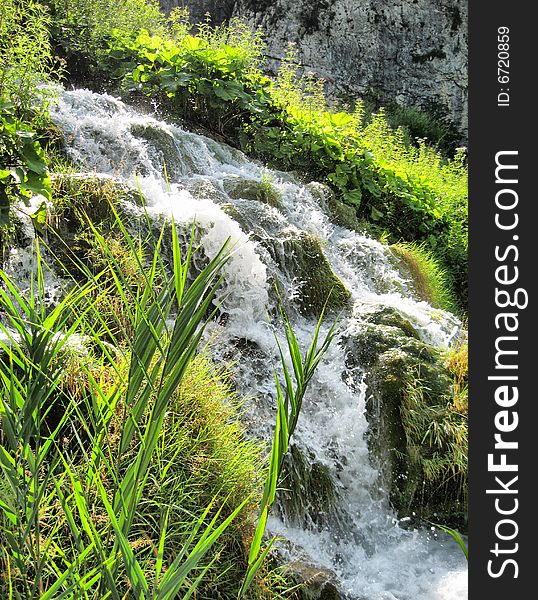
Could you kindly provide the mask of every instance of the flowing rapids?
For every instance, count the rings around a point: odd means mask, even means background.
[[[340,319],[339,339],[356,331],[364,315],[381,306],[394,307],[412,323],[425,342],[444,347],[458,334],[459,322],[454,316],[414,299],[410,284],[398,270],[389,250],[378,242],[333,224],[326,213],[323,187],[315,184],[303,185],[288,174],[269,171],[234,149],[133,110],[111,96],[78,90],[61,93],[52,117],[64,134],[69,154],[81,174],[99,174],[141,189],[151,218],[160,223],[171,215],[186,227],[196,220],[205,254],[211,257],[230,236],[236,245],[226,268],[220,319],[209,329],[214,355],[238,361],[236,381],[239,391],[250,399],[247,416],[251,433],[270,437],[275,415],[274,369],[279,361],[273,331],[268,325],[268,313],[274,315],[275,299],[273,288],[276,282],[301,344],[308,344],[316,322],[295,307],[305,291],[303,282],[293,272],[294,255],[286,241],[308,235],[319,241],[332,270],[351,293],[352,310]],[[429,530],[406,529],[389,507],[386,491],[367,446],[366,400],[368,395],[361,370],[346,368],[346,351],[336,338],[319,369],[303,408],[294,442],[308,460],[322,466],[333,480],[338,492],[336,504],[321,518],[310,518],[307,505],[300,516],[288,514],[284,503],[269,521],[270,533],[283,537],[280,547],[284,558],[334,573],[341,593],[354,600],[460,600],[467,596],[467,575],[465,558],[451,537],[433,536]],[[278,207],[232,191],[251,182],[269,182],[279,197]],[[28,258],[20,253],[18,270]]]

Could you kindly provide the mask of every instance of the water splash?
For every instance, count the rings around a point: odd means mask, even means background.
[[[301,344],[307,344],[315,323],[295,306],[304,283],[277,260],[287,252],[284,242],[300,235],[312,236],[320,245],[332,269],[351,294],[351,310],[342,320],[342,336],[360,326],[366,316],[380,307],[394,307],[412,323],[424,341],[440,347],[447,346],[461,325],[454,316],[413,298],[411,285],[398,270],[390,251],[377,241],[333,224],[323,207],[323,187],[315,191],[284,173],[270,172],[233,149],[131,109],[109,95],[77,90],[63,93],[51,115],[64,134],[70,156],[80,172],[105,174],[142,190],[150,216],[157,220],[174,216],[175,221],[187,225],[196,220],[206,256],[214,255],[229,236],[235,249],[226,269],[222,304],[226,317],[208,328],[218,357],[238,359],[237,386],[242,393],[253,398],[250,407],[250,429],[259,435],[270,436],[276,404],[272,372],[278,362],[272,330],[267,324],[267,311],[274,309],[273,282],[285,290],[294,329]],[[305,404],[295,436],[297,446],[328,470],[338,489],[339,499],[331,514],[320,521],[297,524],[282,511],[270,519],[270,530],[286,539],[281,552],[335,572],[341,590],[355,600],[453,600],[466,596],[466,563],[451,537],[402,528],[391,510],[378,473],[370,459],[367,442],[366,391],[362,370],[346,368],[346,349],[338,341],[333,344],[318,371]],[[233,192],[241,185],[260,184],[269,179],[279,203],[262,202],[256,195]]]

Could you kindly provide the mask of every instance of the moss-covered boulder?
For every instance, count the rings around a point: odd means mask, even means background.
[[[88,222],[103,233],[110,232],[115,221],[114,210],[122,214],[127,213],[128,207],[142,202],[139,193],[113,178],[100,176],[84,176],[72,174],[55,174],[52,178],[52,204],[47,216],[47,225],[45,230],[48,244],[57,260],[57,271],[61,274],[73,264],[73,259],[84,261],[87,266],[91,266],[91,254],[94,247],[93,236],[88,226]],[[71,270],[69,274],[76,277],[76,271]]]
[[[355,208],[349,205],[344,203],[336,197],[335,193],[327,186],[317,182],[311,182],[305,186],[309,191],[317,200],[331,220],[335,224],[350,230],[360,231],[361,227]]]
[[[305,561],[293,561],[287,565],[287,575],[298,583],[297,596],[298,600],[345,600],[346,597],[343,592],[339,590],[335,573],[329,569],[313,565]]]
[[[303,315],[318,317],[330,294],[327,306],[329,310],[340,310],[349,305],[351,294],[342,282],[333,271],[325,256],[320,242],[315,236],[302,232],[288,232],[284,240],[276,240],[266,248],[282,270],[298,283],[299,288],[294,301]]]
[[[265,179],[259,181],[237,177],[227,177],[223,183],[224,189],[231,199],[245,199],[254,200],[278,208],[281,206],[281,195],[271,182]]]
[[[359,366],[367,370],[368,397],[367,416],[370,423],[369,444],[372,452],[377,458],[385,485],[389,487],[391,503],[402,517],[414,513],[418,516],[464,528],[466,520],[467,442],[467,429],[466,416],[454,404],[453,380],[437,350],[421,341],[410,323],[394,309],[383,308],[369,316],[353,335],[347,338],[348,366],[355,367]]]
[[[107,176],[70,174],[53,174],[52,179],[52,197],[53,209],[50,216],[50,224],[61,227],[63,232],[71,232],[79,227],[82,220],[85,221],[85,215],[96,225],[100,224],[104,221],[111,221],[113,215],[112,206],[119,210],[125,202],[141,205],[142,199],[138,191],[134,190],[118,180]]]
[[[131,125],[131,133],[136,137],[142,140],[151,150],[148,154],[154,168],[160,171],[166,166],[166,174],[169,180],[174,182],[183,176],[189,173],[196,172],[196,166],[194,162],[190,157],[188,152],[180,152],[179,144],[182,142],[174,137],[171,132],[160,126],[152,122],[142,122]]]

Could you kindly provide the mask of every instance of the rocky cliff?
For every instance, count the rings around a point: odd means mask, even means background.
[[[195,21],[201,19],[207,11],[217,23],[236,15],[244,16],[253,26],[262,28],[266,35],[269,68],[275,70],[289,43],[296,42],[301,61],[307,70],[314,71],[326,80],[330,91],[354,95],[372,94],[384,102],[393,100],[404,106],[424,107],[433,104],[442,105],[459,129],[465,134],[467,125],[467,3],[462,0],[160,0],[165,11],[177,5],[188,6]]]

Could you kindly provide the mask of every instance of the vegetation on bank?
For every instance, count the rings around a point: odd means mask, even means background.
[[[263,75],[263,39],[238,20],[217,29],[203,24],[193,36],[186,12],[177,9],[168,20],[159,11],[156,0],[0,0],[0,235],[6,244],[10,212],[37,193],[54,203],[56,213],[35,212],[36,227],[48,219],[49,247],[74,287],[57,308],[48,307],[43,288],[44,264],[28,296],[2,271],[0,345],[0,536],[2,545],[0,595],[7,598],[121,598],[132,592],[138,597],[171,598],[178,594],[202,599],[235,598],[241,589],[251,599],[290,597],[290,584],[277,572],[269,572],[264,561],[270,546],[263,543],[264,527],[306,386],[326,342],[316,349],[318,330],[303,363],[287,319],[283,319],[293,367],[278,395],[277,433],[267,469],[263,447],[244,438],[238,418],[240,408],[225,371],[212,364],[209,351],[197,354],[197,341],[226,256],[222,254],[190,286],[186,286],[189,256],[181,258],[177,244],[172,279],[156,240],[130,240],[112,208],[122,192],[98,182],[74,182],[67,176],[49,176],[56,156],[46,108],[55,91],[41,85],[66,78],[89,85],[150,95],[165,111],[206,128],[268,164],[325,182],[376,234],[391,242],[418,277],[426,278],[426,300],[443,308],[466,309],[466,169],[463,151],[449,161],[423,142],[410,143],[403,132],[389,127],[383,111],[369,117],[359,101],[353,111],[329,110],[319,81],[308,75],[302,77],[292,50],[275,80]],[[410,445],[430,444],[421,456],[429,460],[451,448],[453,432],[461,444],[452,452],[456,467],[465,443],[463,428],[467,406],[464,350],[446,360],[454,373],[454,403],[443,405],[436,432],[417,413],[430,411],[413,376],[408,392]],[[167,318],[172,308],[185,316],[186,336],[168,329]],[[458,485],[465,485],[462,473],[444,459],[432,481],[456,473]],[[60,223],[67,214],[81,226],[68,240]],[[320,312],[325,298],[309,302]],[[261,501],[261,520],[253,521]],[[347,290],[341,289],[341,304],[346,302]]]
[[[447,160],[422,141],[417,146],[406,143],[403,130],[394,130],[389,126],[382,110],[367,120],[361,102],[357,103],[353,113],[327,109],[322,83],[309,76],[298,77],[299,66],[292,52],[282,64],[279,76],[274,80],[264,76],[261,69],[262,41],[240,22],[234,21],[227,26],[215,29],[202,25],[197,35],[190,35],[188,23],[168,36],[152,35],[143,29],[133,40],[118,36],[112,43],[109,53],[110,69],[126,91],[146,93],[177,117],[200,123],[221,135],[230,143],[278,168],[295,171],[308,178],[327,182],[342,201],[354,207],[358,216],[372,225],[379,234],[385,233],[390,241],[424,242],[447,271],[448,281],[462,309],[466,304],[467,208],[467,183],[464,150],[458,151],[453,160]]]
[[[262,443],[246,439],[239,417],[240,404],[232,389],[227,372],[212,364],[208,350],[196,353],[205,325],[217,310],[210,308],[229,254],[225,246],[193,280],[190,265],[196,250],[191,243],[183,253],[174,224],[168,226],[172,244],[172,269],[161,247],[164,231],[155,237],[142,227],[139,238],[128,234],[122,219],[111,204],[107,232],[87,218],[85,227],[92,235],[93,253],[100,261],[78,256],[77,248],[67,248],[54,259],[64,262],[64,274],[71,277],[71,289],[57,305],[49,307],[43,275],[48,268],[40,254],[47,241],[36,241],[37,276],[27,292],[1,270],[0,377],[0,541],[3,549],[0,591],[5,598],[121,598],[133,593],[136,598],[189,598],[196,589],[196,598],[274,598],[291,587],[278,571],[269,572],[264,561],[271,546],[262,540],[290,437],[298,420],[302,396],[333,335],[318,341],[319,325],[310,347],[303,353],[284,314],[285,335],[293,360],[291,374],[284,366],[285,386],[276,382],[279,402],[275,437],[268,470]],[[253,516],[261,503],[261,514],[255,527]],[[80,219],[84,209],[74,206]]]
[[[409,143],[402,129],[392,129],[382,109],[373,116],[366,115],[362,102],[357,102],[352,112],[329,110],[323,92],[323,82],[309,75],[300,77],[295,53],[291,50],[275,80],[263,75],[263,41],[259,33],[253,32],[239,19],[215,29],[203,23],[193,35],[186,11],[177,8],[167,20],[152,0],[127,0],[119,5],[111,0],[46,0],[51,17],[44,16],[39,24],[42,30],[50,29],[51,37],[41,42],[45,58],[39,66],[41,77],[50,73],[52,50],[60,56],[67,76],[95,87],[122,87],[124,91],[147,94],[176,117],[201,124],[230,143],[278,168],[295,171],[307,178],[326,182],[336,191],[340,200],[350,205],[361,219],[370,223],[370,229],[394,243],[407,242],[423,243],[446,271],[447,281],[460,311],[465,312],[467,299],[467,177],[465,150],[460,150],[449,160],[422,141],[417,144]],[[11,72],[5,58],[3,71]],[[1,0],[9,5],[16,0]]]

